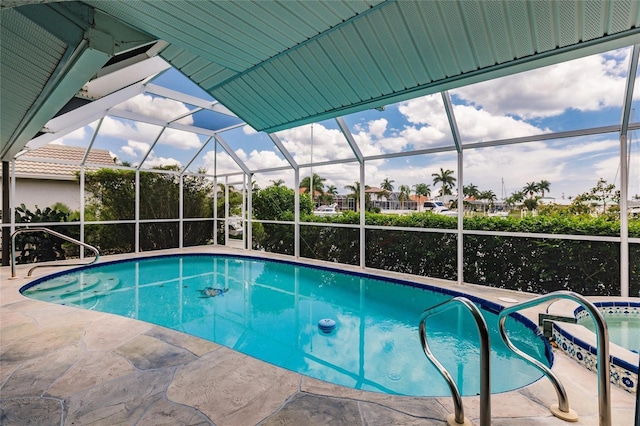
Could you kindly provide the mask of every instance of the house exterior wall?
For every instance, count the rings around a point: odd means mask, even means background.
[[[13,205],[18,206],[23,203],[30,210],[34,209],[36,205],[42,209],[49,207],[58,202],[64,203],[72,210],[76,211],[80,209],[80,188],[78,182],[71,180],[22,179],[18,178],[16,181],[16,193]]]

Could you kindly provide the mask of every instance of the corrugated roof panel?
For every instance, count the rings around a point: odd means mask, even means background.
[[[636,4],[636,0],[609,0],[608,3],[610,9],[609,18],[608,33],[617,33],[628,29],[631,22],[631,5],[632,1]]]
[[[374,65],[384,77],[388,84],[392,89],[400,85],[401,81],[389,60],[382,41],[388,34],[384,20],[379,14],[374,12],[369,14],[358,22],[357,29],[364,39],[367,40],[370,64]]]
[[[583,15],[582,16],[583,23],[582,28],[582,41],[592,40],[602,36],[605,28],[604,9],[606,7],[606,3],[599,0],[584,0],[582,4]]]
[[[472,48],[470,53],[473,57],[476,68],[482,68],[495,64],[495,57],[491,49],[490,35],[487,31],[487,26],[480,5],[476,2],[464,2],[459,4],[462,9],[469,37],[469,41]]]
[[[297,64],[292,57],[288,56],[279,61],[281,68],[280,72],[285,79],[291,84],[294,90],[300,93],[306,93],[304,101],[309,107],[305,109],[311,111],[315,114],[324,111],[325,103],[319,88],[303,73],[301,73]]]
[[[450,40],[449,44],[452,49],[452,54],[456,56],[459,69],[465,72],[475,70],[479,68],[478,64],[471,49],[472,44],[467,30],[468,24],[467,20],[462,18],[459,2],[439,2],[438,5],[442,17],[447,23],[445,29]],[[472,17],[468,16],[465,18],[469,19]]]
[[[378,11],[371,14],[371,25],[375,25],[376,19],[379,18],[382,23],[379,25],[381,29],[378,36],[384,46],[384,60],[390,64],[393,68],[394,76],[398,79],[399,85],[394,87],[400,87],[404,88],[416,86],[416,79],[413,70],[408,64],[408,56],[415,56],[416,53],[412,43],[404,45],[397,37],[395,29],[405,25],[403,18],[398,5],[394,4],[389,7],[384,14]],[[400,70],[409,70],[405,73]],[[375,62],[375,56],[371,59]]]
[[[199,70],[194,73],[190,75],[190,78],[197,83],[202,86],[204,82],[209,80],[219,82],[235,74],[234,72],[228,72],[229,70],[217,64],[207,61],[206,65]]]
[[[191,7],[188,2],[141,1],[129,2],[103,2],[95,0],[87,2],[148,33],[170,42],[210,60],[237,71],[241,71],[254,65],[257,61],[246,61],[233,45],[228,43],[228,36],[214,29],[210,32],[205,31],[186,16],[183,10]],[[169,4],[173,6],[180,4],[179,13],[175,15],[165,12]]]
[[[276,11],[260,9],[260,4],[253,4],[251,9],[239,9],[236,4],[226,8],[219,7],[213,3],[197,2],[191,2],[187,11],[194,7],[193,13],[197,15],[192,17],[195,23],[202,26],[207,32],[215,31],[234,49],[243,53],[246,60],[252,63],[258,63],[266,57],[271,57],[288,48],[292,43],[296,43],[304,36],[292,37],[292,33],[287,31],[281,24],[286,18],[285,10]],[[252,30],[239,32],[238,29],[248,29]],[[272,9],[277,6],[273,5]]]
[[[366,90],[359,78],[349,64],[355,59],[345,51],[345,47],[348,43],[344,36],[341,32],[334,32],[329,40],[323,44],[326,54],[331,58],[332,64],[340,73],[341,79],[348,83],[336,88],[344,97],[342,104],[356,102],[362,99],[362,95]]]
[[[202,70],[208,66],[211,62],[203,58],[199,57],[195,57],[195,58],[183,67],[182,66],[181,70],[185,75],[190,76]]]
[[[334,104],[338,103],[338,95],[332,88],[328,80],[319,76],[324,74],[322,67],[322,65],[313,54],[303,55],[297,50],[292,53],[292,60],[295,61],[301,72],[308,76],[311,80],[315,82],[315,86],[318,90],[322,99],[329,104]]]
[[[454,54],[452,55],[453,50],[448,37],[447,30],[443,22],[437,3],[426,2],[422,5],[422,16],[426,19],[425,26],[430,36],[441,65],[446,76],[452,76],[459,73],[460,67]]]
[[[344,100],[345,96],[342,90],[342,83],[340,79],[340,74],[332,72],[332,63],[331,59],[323,48],[321,44],[316,42],[317,43],[310,43],[303,49],[299,49],[298,53],[306,57],[310,63],[318,65],[315,68],[320,79],[324,80],[322,83],[329,87],[329,91],[335,100],[335,104],[344,105]],[[351,91],[352,89],[346,86],[343,90]]]
[[[578,28],[578,4],[569,2],[557,2],[556,5],[558,19],[561,22],[559,34],[559,46],[567,46],[575,44],[579,41],[581,32]]]
[[[532,32],[533,40],[532,39],[534,51],[539,52],[551,50],[556,46],[556,33],[552,12],[553,4],[548,2],[533,2],[531,5],[533,21],[532,19],[533,28]]]
[[[507,22],[507,17],[505,13],[505,6],[503,2],[480,2],[488,23],[488,29],[491,35],[491,39],[497,59],[496,64],[508,62],[516,57],[514,49],[512,45],[510,32],[511,24]]]
[[[288,108],[295,111],[294,115],[301,116],[313,115],[318,112],[310,106],[307,98],[311,96],[308,91],[311,87],[306,87],[296,80],[293,73],[291,71],[291,67],[286,58],[281,58],[277,61],[273,61],[266,65],[260,72],[254,74],[274,82],[270,87],[272,96],[279,95]],[[276,93],[273,93],[274,89]]]
[[[214,87],[218,86],[222,82],[233,77],[235,75],[236,75],[235,71],[228,69],[229,68],[220,67],[219,71],[214,74],[211,74],[209,77],[205,78],[199,83],[203,89],[209,92]],[[218,64],[213,64],[214,68]]]
[[[640,39],[638,2],[630,0],[604,2],[594,1],[508,0],[496,1],[471,0],[444,2],[434,0],[381,2],[377,1],[336,0],[329,2],[308,2],[303,0],[271,1],[187,1],[143,0],[132,2],[107,2],[99,0],[85,1],[142,30],[171,43],[161,55],[258,130],[276,130],[362,108],[374,102],[396,101],[509,72],[509,63],[515,59],[537,59],[536,53],[545,53],[545,64],[556,60],[546,54],[561,45],[574,58],[583,41],[609,36],[608,48],[625,45],[625,40],[610,37],[622,31],[633,34],[626,44]],[[519,60],[516,68],[520,71],[530,66]],[[600,47],[591,45],[587,54],[596,53]]]
[[[2,58],[2,85],[0,85],[0,94],[2,101],[2,107],[0,111],[0,117],[2,133],[0,139],[2,147],[6,144],[11,136],[16,130],[27,112],[36,100],[54,71],[65,52],[67,47],[64,43],[32,22],[14,9],[2,10],[2,19],[0,19],[0,37],[2,41],[0,45],[0,58]]]
[[[522,1],[510,1],[505,3],[506,11],[511,33],[511,37],[515,54],[515,58],[521,58],[532,55],[534,52],[533,45],[531,39],[532,30],[530,24],[530,16],[528,12],[527,3]]]
[[[371,67],[371,54],[358,31],[352,26],[343,29],[343,33],[346,39],[349,40],[349,46],[348,48],[353,59],[353,64],[355,71],[360,77],[366,89],[369,98],[374,98],[379,96],[383,93],[388,92],[391,88],[378,67]]]
[[[261,25],[268,27],[272,36],[280,40],[282,44],[288,46],[302,42],[316,32],[309,22],[302,21],[298,18],[295,19],[295,25],[282,25],[282,17],[275,11],[273,2],[252,2],[242,1],[235,4],[239,13],[252,17],[259,20]],[[257,27],[251,30],[257,30]]]
[[[422,16],[423,12],[418,2],[408,2],[404,4],[403,11],[404,18],[408,25],[409,30],[414,41],[414,44],[417,48],[418,55],[421,59],[422,68],[424,68],[428,75],[427,81],[431,81],[438,80],[445,77],[444,70],[429,34],[425,27],[425,21]]]

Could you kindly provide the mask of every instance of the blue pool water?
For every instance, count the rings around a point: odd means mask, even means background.
[[[221,255],[160,256],[159,257],[99,264],[38,280],[21,289],[24,295],[36,299],[135,318],[203,338],[299,373],[352,388],[394,394],[418,396],[450,396],[446,383],[423,354],[419,338],[418,323],[423,310],[452,297],[452,293],[447,294],[395,281],[382,280],[362,275],[342,273],[332,269],[305,267],[291,263]],[[479,390],[479,345],[476,326],[468,312],[456,308],[429,318],[427,332],[431,348],[457,381],[463,395],[475,395]],[[514,355],[503,345],[497,330],[497,316],[487,310],[482,310],[491,331],[492,392],[501,392],[525,386],[542,376],[536,369]],[[549,365],[547,345],[533,329],[514,319],[508,319],[509,336],[520,348]],[[336,328],[329,335],[319,330],[318,324],[323,318],[336,321]]]

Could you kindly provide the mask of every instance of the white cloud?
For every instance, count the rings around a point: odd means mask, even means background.
[[[248,156],[242,149],[236,151],[236,153],[241,160],[245,163],[250,170],[257,170],[288,166],[290,164],[285,160],[281,158],[273,151],[262,151],[252,150]]]
[[[128,140],[126,145],[121,147],[120,150],[131,157],[136,158],[138,157],[138,154],[146,154],[150,148],[150,144],[142,142],[132,141],[134,140]]]
[[[319,162],[340,159],[353,158],[354,155],[345,138],[341,131],[337,129],[330,129],[318,124],[314,124],[313,129],[313,145],[311,134],[311,125],[302,126],[282,131],[277,133],[282,142],[284,147],[292,154],[296,162],[303,164],[309,163],[313,153],[313,162]]]
[[[159,144],[172,146],[178,149],[182,149],[184,150],[200,148],[202,144],[197,134],[175,129],[167,128],[158,141]]]
[[[125,110],[143,115],[168,121],[187,113],[190,111],[184,103],[161,97],[156,97],[146,94],[140,94],[117,105],[114,109]],[[180,124],[193,124],[193,117],[190,115],[179,120]]]
[[[377,138],[382,138],[387,128],[388,121],[383,118],[377,120],[373,120],[368,123],[369,133]]]
[[[158,157],[154,157],[150,155],[144,163],[144,168],[151,168],[161,166],[166,166],[173,165],[182,166],[178,160],[172,158]]]
[[[571,108],[582,111],[597,111],[607,107],[615,106],[620,107],[622,103],[629,49],[623,49],[609,54],[595,55],[521,73],[475,84],[456,89],[451,92],[470,103],[479,106],[492,114],[502,116],[509,114],[529,119],[557,116]]]
[[[245,135],[250,135],[257,134],[258,132],[250,126],[248,125],[246,125],[242,127],[242,130]]]
[[[440,97],[435,95],[431,95],[403,102],[399,106],[399,111],[406,117],[408,122],[416,126],[408,126],[399,134],[416,149],[420,149],[435,146],[452,145],[453,141],[447,116]],[[462,138],[465,143],[505,139],[548,132],[548,129],[541,129],[525,122],[512,117],[495,115],[479,107],[468,105],[453,105],[454,112],[458,128]],[[394,144],[386,144],[396,148],[400,145],[400,140]],[[417,126],[421,124],[425,126]]]
[[[99,131],[99,137],[111,137],[147,143],[152,143],[157,137],[161,130],[159,126],[150,125],[145,123],[125,121],[119,119],[115,119],[111,117],[105,117]]]

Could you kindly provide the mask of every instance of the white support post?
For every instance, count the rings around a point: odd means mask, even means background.
[[[225,210],[224,230],[225,240],[225,246],[229,246],[229,181],[228,176],[225,176],[225,202],[224,206]]]
[[[250,189],[247,198],[247,210],[246,217],[247,215],[246,238],[247,239],[246,246],[247,250],[252,250],[252,204],[253,186],[252,184],[254,175],[253,173],[249,175],[249,180],[251,188]]]
[[[184,199],[184,193],[183,195],[184,187],[183,181],[184,179],[184,175],[180,173],[179,178],[179,236],[179,248],[182,249],[184,245],[184,205],[183,207]]]
[[[213,203],[213,239],[214,245],[218,245],[218,235],[217,230],[218,218],[217,214],[218,200],[218,178],[214,174],[214,180]]]
[[[365,256],[366,252],[365,229],[365,208],[366,210],[365,201],[366,200],[365,193],[365,165],[364,161],[360,163],[360,192],[359,196],[360,212],[360,226],[359,230],[360,236],[360,268],[364,269],[366,266],[366,261]]]
[[[620,227],[620,275],[621,297],[629,297],[629,247],[628,224],[628,174],[627,151],[627,136],[626,133],[620,135]]]
[[[80,241],[84,243],[85,241],[85,167],[82,163],[80,170],[80,187],[79,191],[80,193]],[[80,245],[80,260],[84,259],[84,247]]]
[[[464,252],[463,229],[464,225],[463,221],[464,211],[464,195],[463,190],[464,186],[463,175],[463,151],[461,150],[457,154],[458,164],[458,211],[457,234],[457,277],[458,284],[463,284],[464,280]]]
[[[299,189],[300,183],[300,172],[299,168],[295,168],[294,177],[294,243],[294,255],[296,259],[300,258],[300,193]]]
[[[136,169],[135,174],[135,253],[140,253],[140,173],[139,169]]]
[[[15,216],[16,194],[16,172],[15,159],[11,159],[11,166],[10,189],[10,207],[9,211],[10,215],[10,221],[11,225],[10,232],[11,233],[15,232]]]

